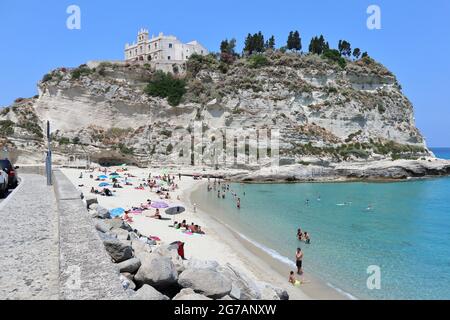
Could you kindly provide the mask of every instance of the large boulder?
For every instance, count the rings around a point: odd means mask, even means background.
[[[121,262],[118,264],[117,265],[118,268],[120,273],[132,273],[130,274],[136,273],[139,269],[141,265],[141,261],[137,258],[134,258]]]
[[[265,283],[262,283],[260,284],[261,300],[280,300],[280,298],[275,290],[273,286],[270,285]]]
[[[178,251],[177,252],[178,247],[173,245],[161,245],[157,247],[152,251],[156,254],[159,254],[160,256],[169,257],[172,261],[175,266],[176,269],[179,274],[183,272],[185,269],[184,263],[183,259],[179,256]]]
[[[135,276],[135,281],[139,284],[147,284],[152,286],[159,290],[167,288],[177,283],[178,278],[178,274],[176,269],[170,257],[164,257],[157,254],[152,253],[148,254],[142,255],[141,266]]]
[[[120,240],[129,240],[130,236],[129,237],[129,232],[123,229],[119,228],[114,228],[110,230],[110,233],[114,235]]]
[[[105,223],[109,225],[111,229],[122,229],[126,230],[125,222],[120,218],[115,218],[111,219],[105,220]]]
[[[257,283],[248,276],[243,272],[237,268],[227,263],[226,266],[222,266],[217,269],[221,274],[232,282],[233,286],[233,298],[240,300],[261,300],[261,292],[260,288]]]
[[[131,296],[133,300],[169,300],[169,298],[161,293],[151,286],[146,284],[145,284],[137,291],[135,295]]]
[[[101,231],[99,232],[105,233],[109,232],[111,229],[110,225],[105,222],[107,220],[100,219],[96,219],[95,218],[94,223],[96,230]]]
[[[135,240],[133,241],[132,242],[132,248],[134,252],[135,257],[136,257],[142,260],[143,259],[149,254],[152,252],[152,248],[147,244],[139,240]]]
[[[108,252],[114,262],[118,263],[129,259],[133,257],[133,252],[131,246],[125,244],[118,240],[104,240],[103,243],[107,252]]]
[[[88,195],[85,197],[87,208],[90,209],[92,208],[93,204],[98,204],[98,200],[96,196],[90,195]]]
[[[219,263],[217,261],[209,260],[201,260],[194,258],[190,258],[192,259],[186,260],[183,263],[185,267],[185,269],[208,269],[215,270],[219,267]]]
[[[208,269],[186,269],[180,276],[178,282],[183,288],[191,288],[196,292],[207,296],[214,299],[218,299],[223,297],[227,295],[231,292],[232,286],[232,282],[227,278],[220,273],[214,270]]]
[[[111,218],[109,210],[103,207],[99,206],[95,209],[96,211],[96,217],[102,219],[109,219]]]
[[[186,289],[182,289],[173,299],[174,300],[186,300],[190,301],[199,300],[213,300],[203,295],[195,293],[194,290],[187,288]]]

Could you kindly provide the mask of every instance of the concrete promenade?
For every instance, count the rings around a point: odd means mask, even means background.
[[[1,223],[0,242],[0,299],[59,299],[59,251],[58,218],[55,195],[52,187],[46,186],[46,180],[44,176],[32,174],[23,174],[21,184],[11,198],[4,201],[3,206],[0,210]]]
[[[127,299],[121,286],[118,271],[110,260],[98,235],[77,190],[60,171],[56,170],[54,174],[54,186],[46,187],[46,179],[43,175],[27,173],[21,174],[22,182],[12,195],[0,204],[0,217],[2,221],[0,229],[0,299],[24,300],[37,299],[65,299],[72,300]]]

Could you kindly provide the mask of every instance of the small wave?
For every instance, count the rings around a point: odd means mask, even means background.
[[[295,263],[293,261],[286,257],[280,254],[276,251],[261,244],[253,240],[238,232],[237,233],[238,235],[245,240],[249,242],[253,245],[257,247],[267,253],[273,258],[286,264],[290,266],[291,266],[295,267]]]
[[[328,282],[326,284],[333,289],[345,296],[352,300],[359,300],[356,297],[345,291],[335,286]]]
[[[271,257],[288,265],[295,268],[296,266],[294,262],[287,257],[282,255],[276,251],[261,244],[257,242],[238,232],[237,233],[238,235],[245,240],[249,242],[253,245],[257,247],[265,252],[271,256]],[[340,293],[348,298],[352,300],[358,300],[356,297],[345,291],[335,286],[328,282],[326,282],[326,285],[330,287],[334,290]]]

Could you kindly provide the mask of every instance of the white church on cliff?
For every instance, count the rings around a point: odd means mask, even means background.
[[[194,41],[184,44],[174,36],[168,35],[164,35],[161,33],[157,36],[153,36],[149,39],[149,31],[146,29],[142,29],[138,32],[137,41],[132,44],[125,44],[125,59],[127,62],[160,63],[169,63],[173,64],[186,62],[191,55],[194,54],[204,55],[208,54],[208,50],[198,42]]]

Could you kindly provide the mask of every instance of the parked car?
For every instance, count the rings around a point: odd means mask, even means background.
[[[0,171],[0,199],[5,197],[7,192],[9,188],[8,183],[8,174],[4,171],[1,168]]]
[[[20,167],[14,167],[11,162],[11,161],[7,159],[2,159],[4,160],[0,160],[0,170],[2,170],[7,173],[8,177],[9,187],[9,189],[13,189],[17,187],[18,183],[18,179],[17,170]]]

